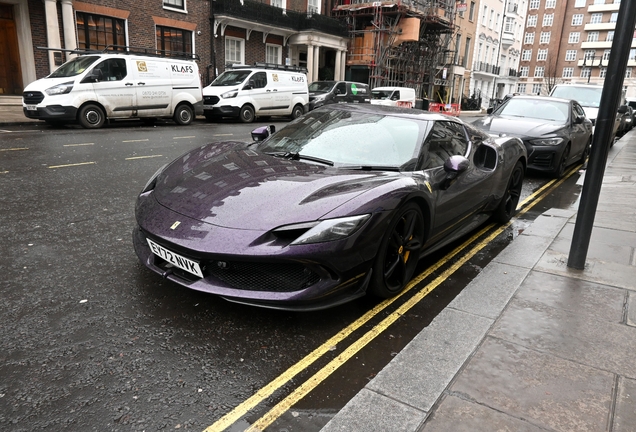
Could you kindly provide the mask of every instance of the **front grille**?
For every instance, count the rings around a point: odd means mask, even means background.
[[[27,92],[23,92],[23,99],[25,104],[30,105],[36,105],[40,103],[44,98],[44,97],[43,93],[36,91],[31,91]]]
[[[207,272],[232,287],[238,289],[254,291],[281,292],[291,292],[304,289],[316,283],[320,279],[318,275],[301,264],[281,264],[232,262],[216,261],[206,266]]]
[[[554,153],[546,153],[542,154],[539,154],[530,162],[534,165],[538,167],[546,168],[550,168],[552,166],[552,162],[554,157]]]
[[[215,105],[219,102],[220,98],[217,96],[205,96],[204,95],[203,100],[204,105]]]

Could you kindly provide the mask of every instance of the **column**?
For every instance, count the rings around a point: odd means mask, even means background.
[[[336,51],[335,59],[334,76],[334,80],[341,80],[341,66],[341,51]]]
[[[346,57],[347,51],[345,50],[339,53],[341,57],[341,74],[340,79],[343,80],[345,79],[346,65]]]
[[[307,75],[307,79],[309,84],[313,82],[314,80],[313,71],[314,65],[314,46],[308,43],[307,48],[307,68],[308,70]]]
[[[315,81],[319,80],[319,76],[318,72],[319,66],[319,55],[320,47],[315,45],[313,55],[314,53],[313,71],[313,75],[314,81]]]
[[[73,0],[61,0],[62,8],[63,27],[64,39],[64,44],[66,49],[74,50],[77,48],[73,8]],[[67,53],[66,59],[70,59],[76,56],[73,54]]]
[[[49,48],[61,48],[60,35],[57,13],[56,0],[44,0],[47,32],[47,44]],[[54,52],[50,51],[48,52],[50,72],[52,72],[56,70],[58,66],[55,65]]]

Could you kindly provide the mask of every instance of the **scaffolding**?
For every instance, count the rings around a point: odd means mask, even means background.
[[[409,87],[415,89],[420,98],[444,102],[444,95],[439,94],[439,89],[448,85],[448,73],[452,77],[453,52],[450,48],[453,41],[455,8],[455,0],[402,0],[365,2],[358,0],[338,0],[343,3],[334,7],[333,15],[345,20],[348,26],[350,39],[346,66],[358,70],[366,70],[368,74],[368,81],[371,87],[392,86]]]

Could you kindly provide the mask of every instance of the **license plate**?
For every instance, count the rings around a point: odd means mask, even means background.
[[[35,105],[26,105],[26,109],[29,110],[37,110],[37,106]]]
[[[198,262],[191,260],[169,250],[161,246],[149,239],[147,239],[150,248],[153,253],[158,256],[177,267],[197,276],[203,278],[203,275]]]

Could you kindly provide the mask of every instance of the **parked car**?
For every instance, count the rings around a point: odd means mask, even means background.
[[[390,106],[395,106],[409,108],[414,108],[416,100],[414,89],[405,87],[377,87],[372,89],[371,94],[372,92],[371,104]]]
[[[625,106],[625,112],[619,113],[620,119],[620,123],[618,135],[621,136],[630,131],[633,127],[633,123],[634,109],[629,106]]]
[[[321,106],[336,103],[370,103],[371,93],[368,84],[346,81],[317,81],[309,84],[309,111]]]
[[[577,101],[550,97],[532,96],[513,96],[492,112],[489,108],[489,115],[474,122],[476,126],[495,136],[506,134],[517,136],[522,139],[526,147],[528,156],[528,168],[550,173],[556,177],[561,177],[569,165],[578,162],[584,162],[590,152],[593,128],[592,123],[586,116],[584,110]]]
[[[215,294],[232,301],[269,308],[293,310],[318,310],[350,301],[369,292],[384,299],[399,294],[413,275],[419,258],[471,231],[490,218],[504,223],[515,214],[522,186],[527,156],[522,141],[515,137],[493,138],[453,117],[407,109],[359,104],[335,104],[315,109],[270,136],[273,126],[264,126],[253,131],[254,143],[220,142],[197,147],[160,169],[141,191],[136,204],[136,227],[133,232],[134,249],[142,263],[157,274],[188,288]]]

